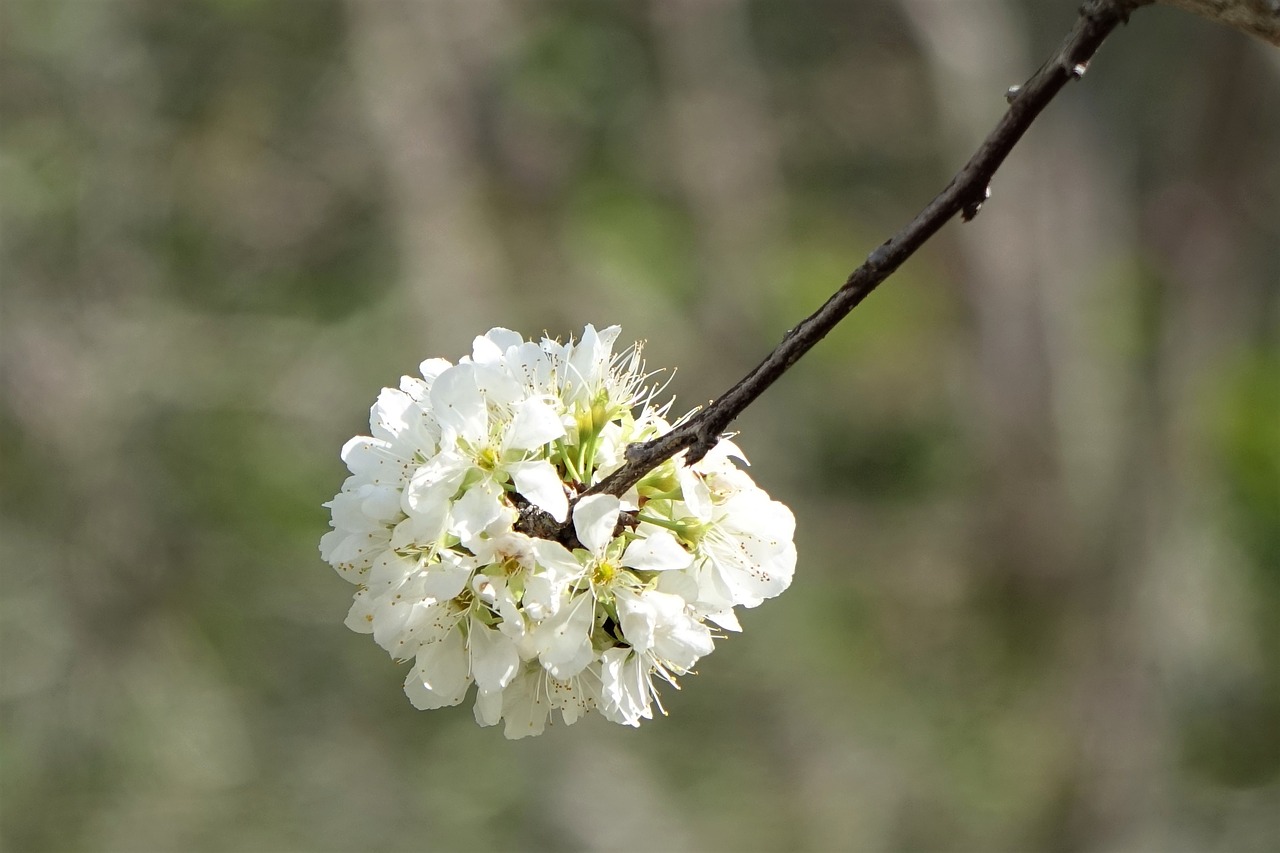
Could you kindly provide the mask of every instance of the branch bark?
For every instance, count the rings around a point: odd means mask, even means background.
[[[949,183],[915,218],[871,253],[836,292],[818,310],[788,332],[776,348],[746,376],[703,409],[665,435],[627,449],[627,461],[622,467],[584,493],[621,495],[659,464],[685,450],[689,464],[699,460],[713,447],[734,419],[958,213],[966,221],[972,219],[990,194],[989,185],[994,174],[1037,117],[1068,82],[1080,78],[1103,41],[1137,9],[1153,0],[1088,0],[1081,7],[1078,20],[1058,50],[1024,85],[1011,88],[1007,94],[1009,109],[966,164]],[[536,525],[542,532],[532,534],[546,536],[546,525]],[[535,525],[518,525],[531,534]],[[560,537],[572,526],[560,525]]]
[[[1212,20],[1220,22],[1261,38],[1273,45],[1280,46],[1280,0],[1158,0],[1161,4],[1174,6]]]

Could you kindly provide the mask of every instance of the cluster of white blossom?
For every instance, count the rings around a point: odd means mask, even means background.
[[[345,624],[372,637],[396,660],[414,662],[404,685],[410,701],[420,709],[457,705],[476,683],[475,717],[482,726],[503,722],[511,739],[542,732],[553,710],[569,725],[593,709],[611,721],[636,727],[660,705],[654,677],[672,683],[713,650],[715,628],[740,631],[734,607],[754,607],[788,587],[795,567],[794,517],[784,505],[772,500],[730,459],[743,457],[727,437],[693,467],[675,458],[655,468],[620,498],[605,493],[578,497],[625,462],[624,448],[669,431],[667,407],[655,407],[638,346],[613,354],[619,326],[597,331],[588,325],[580,341],[529,341],[501,327],[475,339],[472,354],[454,365],[440,358],[422,362],[421,378],[403,377],[399,389],[384,389],[371,411],[371,436],[352,438],[340,454],[352,474],[331,502],[332,528],[320,542],[321,556],[359,589]],[[518,532],[519,512],[532,506],[571,526],[577,540],[567,545]]]

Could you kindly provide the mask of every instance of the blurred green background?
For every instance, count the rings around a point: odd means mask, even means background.
[[[972,224],[950,226],[738,422],[756,481],[795,509],[800,565],[791,591],[760,608],[665,701],[672,715],[632,732],[595,719],[516,744],[473,724],[470,707],[419,714],[401,694],[402,668],[341,624],[353,590],[317,557],[344,439],[365,429],[372,398],[427,356],[459,357],[491,325],[567,337],[587,323],[623,323],[623,340],[645,339],[651,366],[680,365],[671,386],[682,411],[724,390],[942,186],[1073,21],[1076,2],[1037,0],[522,2],[517,0],[6,0],[0,8],[0,203],[2,207],[0,737],[2,846],[13,851],[271,851],[446,850],[1263,851],[1280,839],[1280,50],[1170,9],[1141,10],[1033,129],[995,181],[992,200]]]

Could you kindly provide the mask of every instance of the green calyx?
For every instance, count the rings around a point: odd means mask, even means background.
[[[668,461],[644,476],[637,484],[637,490],[641,497],[651,499],[679,500],[683,498],[680,488],[675,466]]]
[[[692,518],[684,518],[677,520],[664,518],[647,513],[642,510],[638,516],[638,521],[661,527],[674,533],[678,539],[691,548],[695,549],[710,528],[711,524]]]

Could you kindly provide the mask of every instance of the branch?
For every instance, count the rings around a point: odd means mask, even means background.
[[[994,174],[1040,113],[1067,83],[1083,75],[1091,58],[1114,29],[1128,20],[1129,13],[1153,0],[1087,0],[1080,10],[1080,17],[1061,47],[1022,87],[1015,86],[1007,92],[1008,110],[968,162],[949,183],[910,223],[872,252],[828,301],[785,335],[782,341],[757,367],[709,405],[665,435],[626,450],[627,463],[583,494],[622,494],[657,465],[683,451],[688,451],[687,462],[696,463],[715,445],[732,421],[951,219],[960,213],[965,221],[972,219],[990,194],[989,185]],[[569,528],[561,525],[561,538]]]
[[[1209,19],[1217,21],[1257,36],[1276,46],[1280,46],[1280,0],[1158,0],[1163,4],[1177,7]]]

